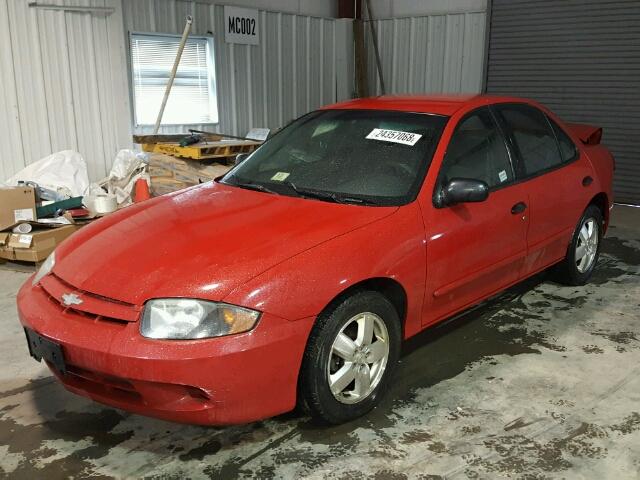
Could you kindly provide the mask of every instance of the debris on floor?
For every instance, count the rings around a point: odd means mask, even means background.
[[[43,261],[55,248],[62,241],[83,225],[89,218],[88,211],[84,210],[84,214],[74,216],[72,212],[82,206],[82,197],[75,197],[64,200],[44,202],[40,199],[38,187],[21,185],[21,186],[0,188],[0,262],[6,260],[31,262],[35,263]]]
[[[59,243],[85,224],[100,216],[113,211],[131,202],[131,192],[136,181],[146,174],[146,166],[140,167],[143,160],[130,151],[121,151],[116,159],[110,176],[98,185],[89,182],[86,163],[79,153],[68,150],[52,154],[28,166],[7,180],[0,188],[0,262],[11,261],[38,263],[44,260],[56,247]]]
[[[86,223],[134,203],[209,181],[226,173],[231,167],[236,155],[251,153],[261,145],[269,134],[269,129],[252,129],[245,138],[199,131],[190,131],[188,138],[185,134],[169,135],[133,136],[134,142],[141,143],[144,152],[123,149],[118,152],[108,176],[98,182],[90,183],[86,163],[80,153],[70,150],[54,153],[27,166],[0,185],[0,261],[22,261],[38,263],[44,260],[60,242]]]
[[[227,172],[232,166],[216,162],[212,163],[208,163],[183,159],[169,155],[160,153],[150,153],[148,157],[149,163],[149,171],[151,190],[152,196],[157,196],[169,193],[195,185],[207,182]]]
[[[162,195],[212,180],[228,171],[237,155],[251,153],[261,145],[269,134],[269,129],[253,129],[248,132],[246,137],[237,137],[194,130],[190,130],[190,135],[179,134],[159,135],[134,135],[133,141],[140,144],[143,150],[148,153],[148,158],[151,194],[155,196]]]
[[[0,259],[31,262],[37,263],[45,260],[60,242],[69,236],[82,226],[75,224],[64,225],[58,224],[40,224],[33,221],[31,230],[27,234],[6,232],[0,232]]]
[[[50,155],[27,166],[5,181],[5,186],[17,186],[21,184],[38,185],[40,197],[44,200],[62,200],[66,198],[81,196],[85,194],[90,185],[87,169],[87,165],[80,153],[70,150],[65,150]]]

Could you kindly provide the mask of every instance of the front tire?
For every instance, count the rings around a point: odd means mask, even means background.
[[[586,284],[592,275],[598,259],[600,251],[604,225],[602,213],[598,207],[594,205],[589,205],[583,214],[578,223],[565,258],[557,267],[556,274],[558,281],[564,284],[576,286]]]
[[[331,424],[338,424],[360,417],[376,406],[389,385],[399,357],[401,337],[400,320],[394,307],[381,293],[369,291],[362,291],[354,294],[320,315],[310,335],[303,359],[300,377],[300,393],[310,413],[315,419]]]

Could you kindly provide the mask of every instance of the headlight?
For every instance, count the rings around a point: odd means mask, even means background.
[[[50,273],[53,268],[55,264],[55,250],[47,258],[43,263],[33,278],[32,285],[35,286],[39,283],[41,279]]]
[[[260,315],[257,311],[231,305],[192,299],[169,298],[150,300],[145,304],[140,330],[143,337],[158,339],[197,339],[224,336],[248,331],[255,325]]]

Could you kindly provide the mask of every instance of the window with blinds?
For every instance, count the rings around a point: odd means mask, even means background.
[[[162,125],[191,124],[209,124],[218,122],[213,49],[212,39],[204,37],[190,37],[186,43],[166,107],[162,119]],[[131,58],[135,116],[136,125],[151,125],[155,123],[176,56],[180,41],[180,36],[144,34],[131,34]]]

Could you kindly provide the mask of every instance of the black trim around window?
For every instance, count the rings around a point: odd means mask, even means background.
[[[488,114],[492,119],[497,132],[502,140],[505,147],[514,179],[489,188],[489,193],[491,193],[518,183],[518,176],[514,162],[514,152],[511,147],[506,133],[497,119],[489,105],[484,105],[467,112],[457,123],[450,137],[449,143],[443,155],[432,194],[432,203],[434,207],[439,209],[447,207],[445,205],[441,205],[438,196],[443,186],[442,181],[442,169],[451,141],[461,124],[474,115],[483,110],[487,110]]]
[[[467,113],[460,119],[451,136],[452,138],[460,124],[470,116],[487,107],[506,146],[512,170],[514,174],[514,180],[490,188],[489,193],[517,185],[553,171],[558,170],[580,159],[581,151],[567,132],[544,111],[529,103],[512,102],[496,103],[479,107]],[[561,163],[528,175],[525,173],[523,160],[509,126],[498,110],[503,106],[527,107],[539,111],[547,121],[549,127],[553,134],[558,149],[558,153]],[[574,146],[574,156],[564,161],[554,125],[561,131]],[[442,167],[446,154],[445,150],[436,180],[432,196],[432,203],[435,208],[447,208],[438,202],[437,195],[442,187],[441,182],[442,177],[441,173]]]
[[[544,112],[543,112],[547,120],[556,139],[556,141],[560,155],[562,165],[563,164],[567,164],[573,161],[578,159],[579,155],[579,150],[567,132],[556,122]],[[560,146],[560,141],[557,135],[558,131],[562,133],[571,144],[573,146],[574,154],[573,156],[566,160],[563,159],[562,150]]]
[[[552,121],[544,111],[531,104],[511,102],[512,103],[496,103],[488,106],[494,114],[499,124],[504,131],[507,138],[507,142],[513,149],[516,160],[516,180],[509,185],[518,184],[562,168],[576,161],[580,158],[580,150],[575,144],[569,135],[555,122],[553,122],[569,139],[572,143],[575,149],[575,156],[565,161],[562,158],[562,154],[555,131],[551,123]],[[500,112],[500,107],[508,107],[527,108],[535,110],[541,113],[546,120],[555,140],[561,162],[558,164],[536,172],[531,174],[526,174],[524,167],[524,161],[515,141],[510,127]]]

